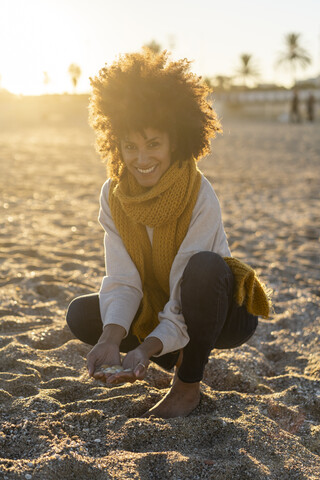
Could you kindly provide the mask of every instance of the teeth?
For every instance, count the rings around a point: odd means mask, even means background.
[[[147,169],[143,169],[137,168],[138,172],[141,173],[145,174],[153,172],[156,167],[157,166],[153,166]]]

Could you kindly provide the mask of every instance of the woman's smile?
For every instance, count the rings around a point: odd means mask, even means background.
[[[157,165],[155,165],[151,167],[146,169],[137,168],[137,170],[140,172],[138,173],[147,174],[151,173],[155,170],[156,166]]]

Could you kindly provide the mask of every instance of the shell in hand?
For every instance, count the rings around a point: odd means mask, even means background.
[[[118,373],[123,371],[126,372],[130,371],[130,369],[125,369],[125,371],[121,365],[114,365],[112,366],[105,364],[99,368],[99,371],[103,373],[110,374]]]
[[[123,367],[120,365],[114,365],[112,366],[105,364],[99,368],[99,372],[100,371],[104,373],[109,373],[113,374],[114,373],[118,373],[122,371],[123,371]]]

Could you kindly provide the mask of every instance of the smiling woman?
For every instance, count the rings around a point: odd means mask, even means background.
[[[212,187],[197,167],[196,162],[209,150],[210,140],[222,127],[207,100],[208,90],[199,77],[189,72],[189,63],[186,59],[170,63],[167,52],[156,54],[147,49],[140,53],[126,54],[110,66],[102,69],[92,81],[93,91],[90,108],[91,123],[97,134],[97,146],[108,167],[109,178],[102,187],[99,220],[105,232],[106,273],[99,293],[77,298],[70,304],[67,315],[68,324],[78,338],[94,345],[88,356],[89,375],[110,385],[144,379],[151,359],[167,370],[176,369],[171,388],[160,402],[143,415],[166,417],[186,416],[199,404],[201,379],[212,348],[234,348],[248,340],[257,326],[257,313],[268,315],[268,309],[261,308],[252,297],[262,290],[252,269],[231,257],[222,222],[219,203]],[[262,305],[267,306],[263,294],[258,296]],[[243,284],[251,286],[243,295]],[[120,351],[126,354],[121,362]]]

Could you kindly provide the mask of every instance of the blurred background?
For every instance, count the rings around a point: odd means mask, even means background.
[[[0,128],[19,121],[28,123],[40,120],[55,123],[74,115],[86,121],[88,96],[90,92],[89,76],[95,76],[105,63],[110,64],[121,53],[139,50],[144,44],[156,51],[167,48],[175,59],[187,57],[192,63],[192,69],[212,88],[214,105],[220,116],[247,116],[276,119],[282,122],[316,121],[319,117],[320,85],[320,6],[319,0],[268,0],[257,1],[252,0],[219,2],[215,0],[164,0],[158,3],[142,0],[118,0],[0,0]]]

